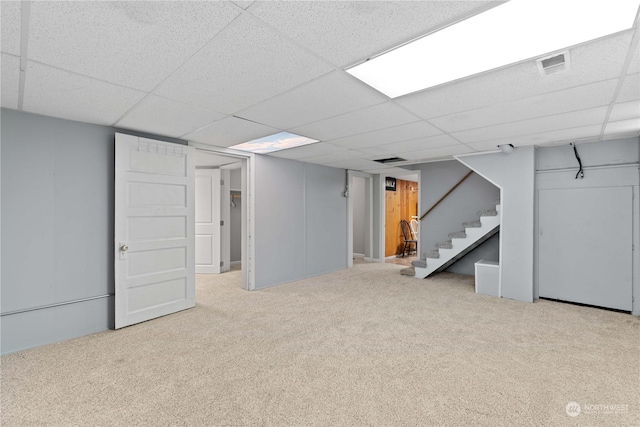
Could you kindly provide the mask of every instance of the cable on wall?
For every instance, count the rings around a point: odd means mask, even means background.
[[[579,164],[579,169],[574,179],[579,179],[577,178],[583,179],[584,177],[584,172],[582,163],[577,151],[577,149],[575,143],[570,143],[570,144],[573,148],[575,156]]]
[[[344,196],[342,197],[348,198],[349,196],[349,175],[348,170],[345,170],[345,189],[342,195]]]

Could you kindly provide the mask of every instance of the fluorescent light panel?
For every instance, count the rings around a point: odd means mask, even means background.
[[[352,75],[392,98],[549,53],[630,28],[638,10],[639,0],[513,0],[386,53],[347,70]]]
[[[230,147],[231,148],[261,154],[269,153],[291,148],[312,144],[319,141],[287,132],[282,132],[276,134],[257,139]]]

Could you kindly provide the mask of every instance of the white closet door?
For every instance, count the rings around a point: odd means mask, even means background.
[[[544,297],[630,311],[632,306],[632,187],[608,187],[604,188],[555,189],[539,190],[539,296]]]
[[[195,217],[196,241],[196,273],[221,273],[221,218],[220,211],[221,189],[221,174],[220,169],[198,169],[196,172],[195,184],[196,190],[196,213]]]
[[[194,266],[195,262],[194,197],[194,148],[116,133],[115,148],[115,222],[114,226],[115,248],[115,327],[120,328],[195,306],[195,285]]]

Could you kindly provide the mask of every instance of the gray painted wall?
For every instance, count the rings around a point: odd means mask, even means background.
[[[231,205],[230,214],[230,262],[236,262],[241,261],[241,248],[242,244],[241,235],[241,227],[242,223],[241,210],[243,200],[241,191],[232,191],[241,189],[241,169],[232,169],[230,172],[230,187],[232,190],[231,194],[239,197],[232,199],[236,206]]]
[[[636,252],[632,258],[633,268],[633,294],[635,298],[632,311],[634,315],[640,315],[640,260],[636,250],[640,247],[640,196],[639,192],[640,178],[638,171],[638,166],[640,159],[640,140],[636,138],[628,138],[597,143],[578,144],[577,148],[585,170],[585,177],[581,179],[574,179],[579,165],[569,144],[561,146],[541,148],[537,150],[536,187],[536,192],[552,189],[559,192],[568,191],[579,188],[598,188],[631,187],[634,195],[632,216],[633,220],[633,240]],[[536,251],[534,296],[538,298],[538,277],[539,273],[538,256]],[[538,228],[537,219],[546,214],[539,205],[536,215],[536,231]],[[535,243],[537,248],[539,238],[539,234],[535,232]],[[592,224],[606,229],[607,224]],[[594,249],[585,247],[583,251],[591,251]],[[573,265],[574,268],[580,268],[580,265]]]
[[[436,243],[448,240],[448,233],[462,230],[462,223],[478,219],[476,211],[496,208],[492,200],[499,197],[499,189],[478,174],[473,174],[428,215],[420,223],[419,246],[422,253],[433,249]],[[419,187],[423,212],[427,210],[432,206],[470,170],[459,162],[455,161],[434,162],[416,165],[412,169],[421,171],[421,180]],[[475,249],[446,270],[461,274],[474,275],[474,263],[482,259],[499,261],[499,240],[494,236]]]
[[[345,170],[303,163],[297,161],[266,156],[256,155],[255,166],[256,185],[255,192],[255,229],[256,289],[293,281],[347,267],[347,247],[346,225],[347,217],[347,203],[343,195]]]
[[[489,180],[502,188],[501,197],[502,220],[501,225],[501,256],[500,260],[501,284],[501,296],[521,301],[532,302],[534,297],[533,288],[534,240],[534,190],[535,168],[535,150],[533,146],[517,148],[512,154],[492,153],[475,155],[459,156],[459,160]]]
[[[353,197],[353,250],[354,254],[365,254],[365,216],[366,212],[365,183],[365,178],[354,176],[351,188],[349,190],[349,197]]]
[[[480,260],[493,261],[499,261],[500,239],[500,234],[497,233],[458,261],[447,269],[446,271],[460,274],[475,275],[475,263]]]
[[[242,193],[239,191],[232,191],[231,194],[232,195],[235,206],[232,204],[230,211],[230,262],[237,262],[241,261],[241,248],[242,244],[241,235],[242,227],[241,229],[242,221],[241,211],[243,202],[242,197]]]
[[[7,353],[105,330],[113,325],[113,297],[114,287],[113,271],[114,137],[117,129],[1,109],[1,205],[2,262],[1,271],[2,317],[1,342],[2,352]],[[97,299],[49,308],[39,307],[97,297]],[[8,313],[36,309],[18,314]]]
[[[241,190],[241,168],[236,168],[238,169],[231,169],[230,172],[230,189],[233,190]]]
[[[306,189],[304,197],[306,204],[305,211],[306,215],[305,234],[306,277],[313,276],[347,267],[347,199],[343,195],[345,184],[345,170],[305,163],[305,183]]]

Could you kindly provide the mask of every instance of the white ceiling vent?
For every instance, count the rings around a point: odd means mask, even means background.
[[[536,61],[538,69],[540,73],[543,77],[548,75],[566,71],[570,68],[570,58],[569,51],[565,51],[548,57],[541,58]]]

